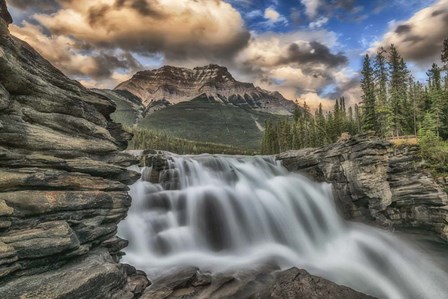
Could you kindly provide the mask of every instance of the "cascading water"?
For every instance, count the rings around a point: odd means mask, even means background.
[[[302,176],[290,173],[271,157],[230,157],[205,155],[194,157],[174,156],[170,166],[173,174],[171,182],[165,182],[164,187],[141,180],[131,187],[133,202],[128,218],[119,226],[119,233],[131,243],[126,252],[125,261],[146,270],[149,275],[174,266],[191,265],[214,273],[245,268],[264,263],[274,263],[282,268],[296,267],[306,269],[311,273],[381,298],[448,298],[448,275],[434,266],[423,256],[392,234],[360,224],[346,222],[338,215],[328,185],[314,183]],[[143,174],[147,174],[150,169],[143,169]]]

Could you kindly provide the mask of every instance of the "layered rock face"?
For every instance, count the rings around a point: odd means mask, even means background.
[[[139,72],[133,76],[130,80],[124,82],[117,86],[115,90],[124,90],[128,91],[142,99],[144,106],[148,108],[148,113],[162,109],[169,105],[191,100],[204,94],[212,98],[225,104],[231,104],[240,107],[270,113],[284,115],[291,115],[297,106],[293,102],[286,99],[278,92],[270,92],[257,87],[250,83],[244,83],[236,81],[226,68],[216,65],[209,65],[204,67],[199,67],[192,69],[165,66],[159,69]]]
[[[303,173],[321,182],[327,182],[332,184],[335,197],[346,218],[374,222],[386,226],[410,229],[422,229],[434,232],[443,240],[448,241],[448,199],[446,190],[445,179],[435,179],[424,169],[416,146],[393,147],[389,142],[366,135],[362,135],[320,149],[305,149],[297,151],[291,151],[280,154],[278,158],[288,170]]]
[[[124,218],[131,203],[127,185],[137,180],[140,175],[125,169],[134,162],[132,157],[118,152],[124,149],[130,136],[122,130],[121,126],[111,121],[110,115],[116,108],[110,101],[82,87],[78,82],[70,80],[37,53],[28,45],[9,34],[7,24],[11,22],[4,0],[0,0],[0,298],[132,298],[142,292],[148,283],[144,274],[130,267],[117,264],[121,251],[128,243],[115,236],[118,222]]]

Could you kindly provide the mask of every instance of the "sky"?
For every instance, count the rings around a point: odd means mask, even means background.
[[[169,65],[187,67],[203,66],[211,63],[226,66],[237,80],[253,83],[265,89],[281,92],[286,98],[315,107],[321,102],[327,110],[333,106],[336,98],[344,95],[350,105],[360,101],[359,75],[363,56],[367,53],[374,54],[379,47],[386,47],[393,42],[406,60],[417,79],[424,80],[425,72],[433,62],[440,63],[440,53],[444,39],[448,37],[448,0],[201,0],[6,0],[15,23],[10,26],[11,33],[26,41],[68,76],[81,82],[87,87],[110,88],[129,78],[138,71]]]

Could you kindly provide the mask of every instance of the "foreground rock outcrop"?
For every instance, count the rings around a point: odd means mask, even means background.
[[[125,169],[133,162],[133,157],[118,152],[126,148],[129,135],[109,118],[116,107],[107,99],[86,89],[80,84],[67,78],[27,44],[9,34],[7,25],[12,22],[4,0],[0,0],[0,298],[132,298],[139,295],[149,283],[144,274],[128,266],[118,264],[121,249],[127,246],[127,242],[116,237],[117,224],[124,218],[131,203],[127,185],[137,180],[140,175]]]
[[[232,275],[221,274],[217,275],[211,275],[201,272],[197,269],[193,268],[186,268],[163,277],[154,281],[153,285],[146,289],[141,298],[145,299],[184,298],[193,298],[204,299],[213,298],[218,299],[235,298],[288,299],[304,298],[309,299],[375,299],[373,297],[357,292],[347,287],[341,286],[324,279],[311,275],[307,271],[294,268],[283,271],[275,271],[268,266],[264,269],[248,270]]]
[[[419,154],[418,146],[406,146],[396,147],[386,141],[367,135],[362,135],[318,149],[305,149],[297,151],[290,151],[277,156],[288,170],[303,173],[318,181],[332,183],[335,198],[346,218],[359,220],[365,222],[373,222],[385,226],[409,229],[415,229],[431,231],[444,240],[448,242],[448,202],[446,178],[433,178],[431,174],[425,170]]]

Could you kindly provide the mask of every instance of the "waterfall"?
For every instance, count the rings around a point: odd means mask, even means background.
[[[133,201],[128,218],[120,224],[119,234],[130,241],[130,245],[126,250],[125,262],[155,274],[166,268],[191,265],[214,273],[247,268],[262,264],[274,264],[283,269],[294,267],[306,269],[311,273],[368,294],[383,298],[403,299],[416,298],[445,298],[448,293],[448,275],[436,267],[424,256],[410,245],[391,233],[364,225],[344,221],[338,214],[329,185],[315,183],[300,175],[290,173],[271,157],[232,157],[203,155],[183,157],[175,155],[170,163],[170,179],[162,184],[152,184],[146,181],[150,168],[141,169],[144,178],[132,186],[130,191]]]

